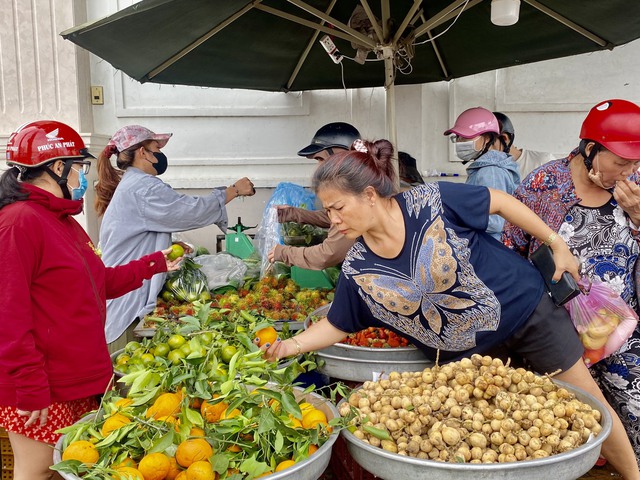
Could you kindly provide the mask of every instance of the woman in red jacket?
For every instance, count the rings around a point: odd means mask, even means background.
[[[141,286],[143,281],[158,273],[177,269],[178,260],[171,263],[166,257],[170,250],[156,252],[123,266],[106,268],[87,234],[73,216],[82,211],[91,157],[78,133],[65,124],[53,121],[38,121],[23,126],[10,136],[7,146],[7,164],[10,168],[0,176],[0,243],[3,255],[3,266],[0,277],[0,425],[7,430],[14,453],[14,480],[52,479],[52,445],[58,438],[57,430],[74,422],[87,412],[97,407],[96,396],[108,389],[112,373],[112,367],[104,335],[106,298],[115,298]]]

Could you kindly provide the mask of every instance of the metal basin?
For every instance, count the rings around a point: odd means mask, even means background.
[[[340,433],[337,432],[332,434],[326,442],[313,454],[303,461],[295,464],[291,467],[284,470],[262,478],[272,480],[317,480],[323,473],[329,464],[332,448]],[[298,402],[303,399],[325,413],[327,420],[337,417],[339,413],[335,405],[323,397],[313,392],[305,395],[300,391],[295,393]],[[54,465],[61,462],[62,444],[65,436],[62,436],[55,445],[53,456]],[[66,480],[83,480],[75,475],[66,473],[59,472],[62,477]],[[81,422],[92,421],[97,414],[90,414],[79,421]]]
[[[381,373],[412,371],[420,371],[433,365],[432,361],[426,358],[422,352],[414,346],[391,348],[376,348],[355,346],[337,343],[316,352],[317,356],[323,360],[324,364],[318,368],[320,372],[331,377],[346,380],[360,382],[372,380],[374,372]],[[308,316],[304,323],[305,329],[309,328],[313,317],[321,317],[326,316],[331,304],[318,308]]]
[[[345,439],[350,453],[358,464],[378,477],[387,480],[454,480],[466,479],[509,480],[517,479],[538,480],[573,480],[588,472],[595,464],[599,456],[602,442],[607,438],[611,431],[612,421],[610,414],[603,404],[591,395],[564,382],[553,380],[558,384],[575,394],[578,399],[601,412],[601,423],[603,428],[599,435],[574,450],[540,459],[494,464],[445,463],[398,455],[370,445],[360,440],[347,430],[341,432]]]

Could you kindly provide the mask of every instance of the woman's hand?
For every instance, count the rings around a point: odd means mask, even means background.
[[[243,178],[235,182],[233,185],[237,192],[238,196],[251,196],[256,193],[254,185],[247,177],[243,177]]]
[[[560,281],[562,275],[565,271],[571,274],[571,275],[576,281],[580,281],[580,265],[578,260],[572,253],[568,246],[560,237],[557,237],[550,246],[552,250],[556,270],[552,278],[553,283]]]
[[[34,424],[39,421],[39,425],[43,426],[47,423],[48,415],[48,407],[40,410],[27,411],[18,409],[17,412],[18,415],[24,417],[29,417],[26,421],[24,426],[28,427]]]
[[[279,223],[283,223],[289,221],[289,216],[294,210],[296,208],[288,205],[278,205],[276,206],[277,214],[277,220]]]
[[[613,194],[614,199],[623,210],[631,219],[635,226],[640,226],[640,187],[635,183],[627,179],[617,182]]]
[[[274,263],[275,262],[275,258],[276,246],[274,246],[268,253],[268,259],[270,263]]]
[[[162,250],[162,252],[165,258],[167,269],[168,272],[177,271],[180,267],[180,263],[183,258],[182,256],[174,260],[169,260],[168,255],[172,253],[172,249],[170,246],[168,249]]]
[[[265,359],[272,362],[276,362],[284,358],[298,354],[297,353],[298,349],[296,345],[292,339],[289,339],[282,341],[278,338],[274,343],[267,348],[266,345],[262,347],[264,354]]]

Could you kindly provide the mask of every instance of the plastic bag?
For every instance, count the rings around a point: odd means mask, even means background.
[[[184,302],[192,302],[201,299],[201,294],[208,292],[207,277],[200,269],[200,265],[196,264],[191,258],[184,258],[181,263],[179,270],[170,274],[165,284],[165,288],[172,293],[176,300]]]
[[[262,219],[258,227],[255,238],[256,244],[261,256],[261,278],[269,268],[268,253],[276,244],[282,243],[281,229],[277,217],[276,205],[286,205],[313,210],[315,206],[316,197],[314,193],[297,184],[285,182],[281,182],[277,186],[274,192],[265,207]]]
[[[201,265],[201,271],[205,274],[209,290],[213,290],[221,286],[230,285],[236,288],[242,284],[245,274],[247,270],[247,266],[243,260],[224,252],[212,255],[201,255],[193,259],[195,263]]]
[[[630,336],[637,326],[638,316],[632,308],[628,306],[624,300],[605,283],[597,279],[592,281],[590,288],[587,288],[585,280],[580,282],[584,292],[571,300],[566,305],[575,327],[585,348],[583,359],[588,367],[616,352]]]

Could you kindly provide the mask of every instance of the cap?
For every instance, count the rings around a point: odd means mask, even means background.
[[[640,159],[640,106],[630,101],[619,99],[611,99],[599,103],[590,110],[581,127],[580,138],[597,142],[616,155],[624,159],[635,160]]]
[[[342,122],[333,122],[325,125],[318,130],[312,139],[311,144],[296,153],[300,156],[307,157],[329,148],[336,147],[345,149],[349,149],[354,141],[361,138],[359,131],[350,124]]]
[[[402,151],[398,152],[399,168],[399,175],[401,179],[407,181],[412,184],[419,183],[425,183],[417,167],[416,159],[407,153]]]
[[[115,145],[119,153],[148,140],[154,140],[158,142],[160,148],[164,147],[172,135],[173,134],[157,134],[153,132],[145,127],[138,125],[129,125],[121,128],[112,136],[108,144],[109,145]]]

